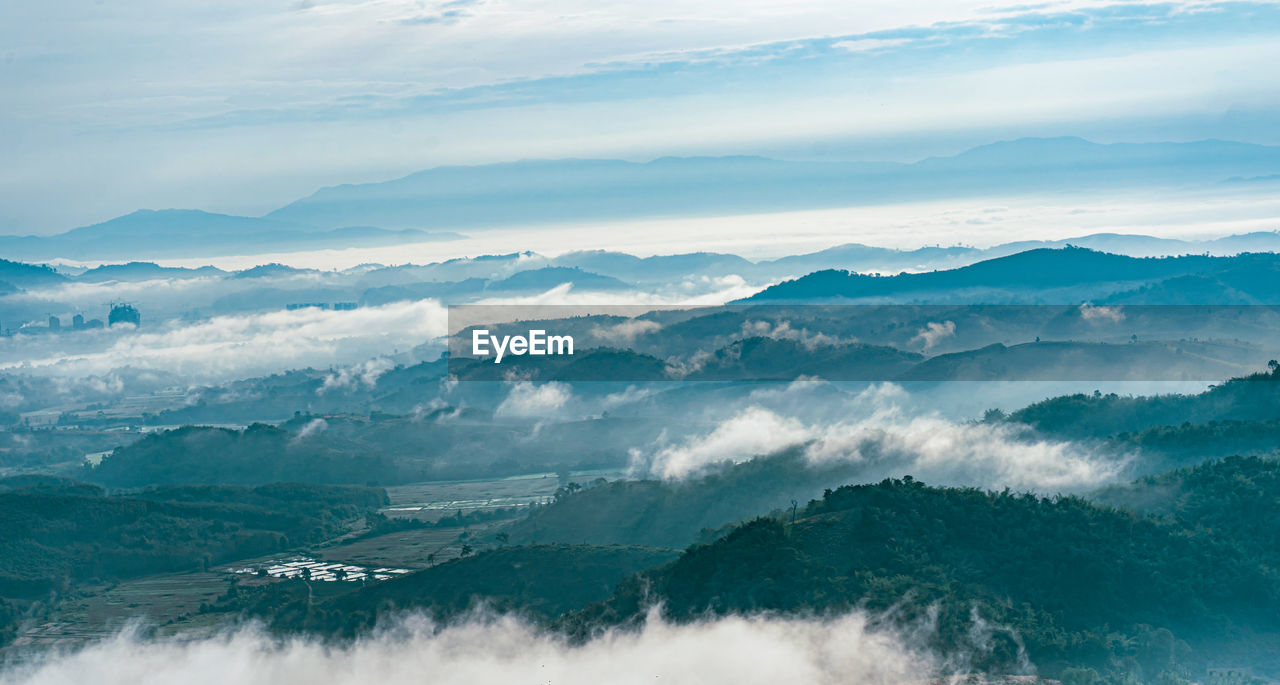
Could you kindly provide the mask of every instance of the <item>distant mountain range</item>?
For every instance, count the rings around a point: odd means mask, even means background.
[[[1249,179],[1252,186],[1280,176],[1280,147],[1212,140],[1184,143],[1097,144],[1077,138],[1030,138],[980,146],[955,156],[930,158],[914,163],[856,162],[828,163],[783,161],[757,157],[663,158],[644,163],[609,160],[564,159],[435,168],[387,182],[327,187],[261,217],[231,216],[192,210],[144,210],[54,236],[0,237],[0,252],[17,259],[122,259],[259,253],[285,250],[384,245],[455,238],[454,230],[556,222],[595,221],[661,216],[703,216],[847,206],[954,197],[1162,187],[1201,187]]]
[[[951,270],[883,276],[828,269],[774,285],[748,298],[743,303],[868,301],[1069,303],[1090,300],[1114,304],[1280,304],[1280,265],[1275,254],[1245,254],[1229,257],[1198,255],[1158,258],[1139,258],[1072,247],[1060,249],[1039,248],[985,261]]]
[[[321,226],[368,225],[396,228],[436,229],[635,217],[728,214],[860,205],[921,199],[1056,191],[1218,183],[1237,177],[1264,176],[1280,172],[1280,147],[1211,140],[1186,143],[1098,144],[1068,136],[1064,138],[1029,138],[980,146],[954,156],[930,158],[915,163],[851,162],[790,162],[757,157],[662,158],[644,164],[613,160],[571,160],[530,161],[472,167],[440,167],[388,182],[328,187],[268,214],[267,218]]]
[[[540,294],[568,284],[577,293],[633,291],[671,293],[672,287],[710,277],[738,275],[760,290],[737,304],[847,303],[868,304],[962,304],[1227,305],[1280,304],[1280,235],[1255,234],[1199,243],[1153,239],[1143,236],[1101,235],[1051,243],[1017,243],[979,250],[968,248],[926,248],[907,252],[853,245],[756,263],[731,254],[697,253],[640,258],[620,252],[581,252],[552,258],[528,252],[455,259],[424,265],[364,265],[342,271],[315,271],[271,263],[232,273],[211,267],[189,268],[162,267],[148,261],[107,265],[79,272],[0,260],[0,319],[16,330],[23,325],[43,326],[49,314],[66,316],[83,311],[83,305],[58,301],[76,296],[48,289],[66,283],[139,282],[205,278],[197,296],[176,308],[146,291],[133,291],[132,301],[158,318],[269,310],[305,303],[357,303],[365,307],[428,299],[459,305],[485,298]],[[1077,244],[1094,244],[1185,253],[1175,257],[1137,257],[1091,250]],[[1207,255],[1200,248],[1208,244],[1261,250],[1226,256]],[[1018,246],[1069,243],[1073,247],[1039,247],[1004,255]],[[915,263],[914,270],[896,273],[886,265]],[[917,270],[931,259],[934,271]],[[35,296],[16,297],[27,290]]]
[[[150,258],[234,255],[305,249],[343,248],[355,245],[373,246],[456,239],[462,236],[452,233],[429,233],[417,230],[390,230],[372,227],[318,227],[275,219],[234,216],[192,210],[142,210],[98,224],[79,228],[54,236],[0,236],[0,251],[17,258],[39,260],[59,258],[78,259],[127,259],[141,256]]]

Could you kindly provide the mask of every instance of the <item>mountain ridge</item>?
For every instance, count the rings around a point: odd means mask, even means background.
[[[1280,147],[1221,140],[1149,143],[1097,143],[1074,137],[1001,140],[948,156],[932,157],[909,163],[790,161],[757,156],[660,157],[643,163],[612,159],[534,159],[483,165],[434,167],[382,182],[326,186],[257,218],[183,209],[141,210],[52,236],[0,236],[0,247],[10,256],[27,259],[154,256],[163,250],[224,249],[226,254],[250,254],[254,251],[415,242],[452,237],[440,231],[549,223],[631,219],[664,216],[714,216],[866,205],[954,197],[1127,188],[1213,186],[1235,178],[1262,177],[1280,174]]]

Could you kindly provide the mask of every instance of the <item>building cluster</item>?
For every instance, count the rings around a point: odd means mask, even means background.
[[[70,328],[64,328],[60,316],[50,315],[45,326],[29,324],[19,327],[16,332],[23,334],[62,333],[68,331],[79,331],[101,329],[105,326],[101,319],[95,318],[86,320],[83,314],[78,313],[72,316]],[[113,304],[108,315],[107,326],[115,326],[119,324],[131,324],[136,327],[140,326],[141,320],[139,311],[130,304]],[[12,335],[13,331],[4,329],[4,335]]]
[[[231,573],[265,575],[275,579],[299,578],[316,581],[333,582],[339,581],[354,582],[377,581],[385,580],[408,573],[409,569],[384,567],[372,568],[340,563],[328,563],[303,557],[288,560],[274,561],[255,566],[228,569]]]

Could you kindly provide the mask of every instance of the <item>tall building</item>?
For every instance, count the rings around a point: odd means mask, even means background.
[[[136,308],[128,304],[118,304],[112,306],[109,314],[108,321],[108,326],[114,326],[121,323],[129,323],[135,326],[140,326],[140,314]]]
[[[61,328],[61,323],[59,317],[51,315],[49,318],[48,323],[49,330],[52,332],[59,332]]]

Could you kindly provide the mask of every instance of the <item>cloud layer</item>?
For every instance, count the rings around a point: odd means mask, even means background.
[[[336,372],[328,386],[368,384],[390,366],[386,359],[367,361],[397,351],[403,353],[444,336],[446,329],[446,310],[436,301],[425,300],[343,311],[312,309],[216,317],[192,324],[174,320],[157,329],[123,330],[117,327],[61,336],[18,336],[0,340],[0,370],[69,377],[100,375],[125,367],[172,373],[194,383],[208,383],[272,373],[292,368],[341,366],[362,363],[362,367]]]
[[[632,450],[632,469],[640,474],[669,480],[695,476],[722,462],[742,462],[798,446],[815,466],[842,462],[866,467],[864,481],[890,476],[912,475],[932,484],[1060,492],[1089,489],[1118,478],[1126,465],[1124,460],[1075,443],[1051,441],[1027,435],[1025,429],[1010,425],[952,421],[930,412],[909,412],[912,400],[898,385],[879,385],[841,403],[813,396],[805,400],[806,386],[819,386],[811,382],[798,382],[785,389],[761,391],[709,432],[654,448]],[[777,402],[779,396],[791,395],[788,402]]]
[[[49,3],[6,3],[0,10],[0,83],[14,104],[0,111],[9,165],[0,171],[0,233],[54,232],[143,208],[187,207],[258,214],[325,185],[383,179],[443,163],[472,163],[534,157],[763,153],[786,157],[922,157],[1001,137],[1072,134],[1114,138],[1237,138],[1274,141],[1275,83],[1255,65],[1275,62],[1278,12],[1271,2],[1216,3],[1193,0],[1165,3],[1064,0],[1032,6],[1012,0],[907,1],[679,2],[461,0],[312,0],[268,3],[233,0],[212,5],[145,1],[95,3],[70,14]]]
[[[300,640],[279,643],[252,628],[208,639],[149,641],[127,633],[71,654],[49,656],[0,674],[2,685],[57,685],[92,682],[102,685],[220,685],[231,682],[247,685],[394,685],[429,682],[435,685],[494,685],[519,682],[568,684],[737,683],[746,684],[792,682],[819,685],[842,683],[886,684],[920,680],[939,665],[932,657],[915,649],[893,634],[873,630],[864,615],[856,613],[833,619],[728,618],[686,625],[671,625],[652,616],[643,629],[633,632],[609,632],[577,647],[512,618],[478,619],[437,630],[420,619],[408,620],[399,630],[341,648]]]

